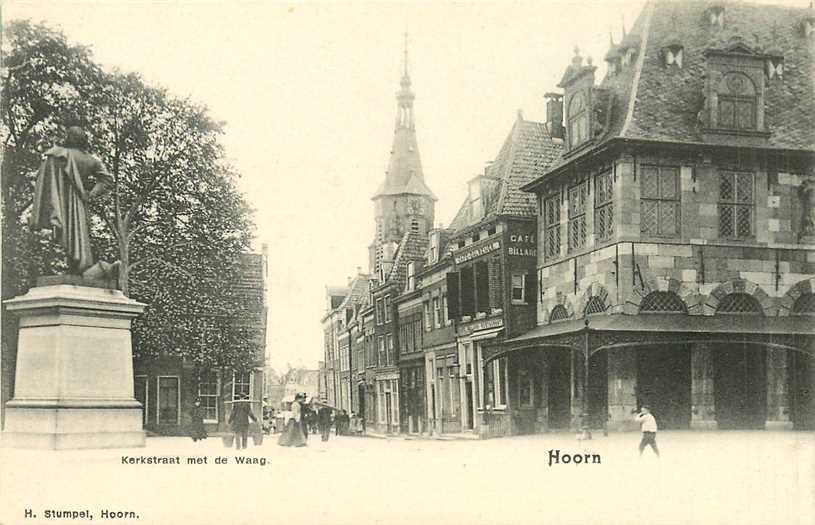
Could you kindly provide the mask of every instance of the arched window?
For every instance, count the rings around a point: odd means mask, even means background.
[[[570,148],[574,148],[589,139],[588,113],[585,96],[581,93],[574,93],[570,99],[568,107],[568,135]]]
[[[585,315],[589,315],[601,313],[605,312],[606,308],[605,302],[601,297],[597,296],[592,296],[587,303],[584,311]]]
[[[567,310],[564,305],[558,303],[552,310],[550,314],[550,322],[560,321],[568,318],[568,314]]]
[[[640,312],[654,312],[677,313],[687,313],[687,309],[683,301],[676,293],[664,291],[656,291],[648,294],[642,301],[640,307]]]
[[[719,128],[742,130],[755,130],[757,126],[756,115],[757,95],[755,86],[748,76],[739,72],[730,72],[725,75],[719,85],[718,94],[718,117],[717,124]]]
[[[792,309],[792,313],[796,314],[807,315],[815,315],[815,294],[811,293],[801,295],[794,304]]]
[[[761,306],[757,300],[749,294],[743,293],[733,293],[724,297],[720,302],[716,311],[717,314],[735,314],[762,315],[763,311]]]

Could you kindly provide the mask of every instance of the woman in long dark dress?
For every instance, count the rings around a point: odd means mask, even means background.
[[[191,426],[190,430],[192,441],[205,440],[208,436],[204,424],[204,410],[201,406],[200,400],[195,400],[191,416]]]
[[[285,430],[281,435],[278,441],[279,446],[298,447],[306,446],[305,436],[303,434],[301,422],[301,409],[299,395],[291,404],[291,415],[286,423]]]

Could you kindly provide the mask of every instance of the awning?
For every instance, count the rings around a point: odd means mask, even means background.
[[[616,315],[601,315],[589,317],[589,329],[592,333],[611,332],[645,332],[674,333],[697,335],[708,334],[791,335],[811,336],[815,335],[815,319],[805,316],[771,317],[740,315],[697,316],[676,314],[648,314],[630,315],[618,314]],[[522,335],[506,341],[501,345],[505,349],[516,349],[546,342],[549,338],[582,332],[586,327],[584,319],[557,322],[539,326]]]

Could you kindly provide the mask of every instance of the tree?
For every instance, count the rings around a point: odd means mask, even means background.
[[[98,259],[120,261],[119,286],[125,294],[148,305],[143,316],[134,322],[134,350],[137,357],[150,358],[165,352],[191,359],[202,367],[221,366],[248,367],[256,362],[258,345],[256,334],[240,323],[241,299],[233,292],[239,275],[240,254],[248,248],[252,232],[251,211],[236,187],[237,174],[223,160],[223,150],[217,141],[223,126],[211,120],[205,107],[172,96],[164,89],[147,85],[138,75],[103,71],[93,60],[87,47],[69,45],[61,33],[27,22],[11,22],[5,31],[2,103],[3,125],[0,130],[4,145],[3,172],[3,297],[15,296],[31,286],[36,275],[59,268],[54,262],[60,249],[44,235],[31,232],[27,223],[33,193],[34,175],[43,151],[69,125],[80,124],[88,131],[92,149],[103,159],[115,181],[112,193],[92,206],[92,239]]]

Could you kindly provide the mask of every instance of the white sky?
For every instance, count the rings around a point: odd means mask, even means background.
[[[92,46],[96,60],[103,65],[141,73],[149,81],[208,106],[216,119],[228,122],[223,142],[232,163],[242,172],[242,188],[256,209],[257,249],[266,242],[270,249],[268,353],[271,365],[280,370],[288,363],[315,367],[324,352],[320,319],[325,310],[325,284],[343,284],[359,265],[367,272],[367,246],[373,235],[373,206],[370,199],[384,175],[392,138],[398,85],[402,66],[403,32],[409,31],[409,67],[416,99],[417,134],[426,181],[437,196],[436,220],[448,225],[465,195],[465,181],[479,172],[497,154],[520,108],[527,120],[545,120],[544,92],[555,90],[577,44],[583,56],[592,56],[601,79],[610,30],[618,42],[623,21],[629,29],[644,1],[405,3],[137,2],[38,2],[5,2],[2,19],[29,18],[62,28],[70,41]],[[788,0],[794,5],[807,6],[809,0]]]

